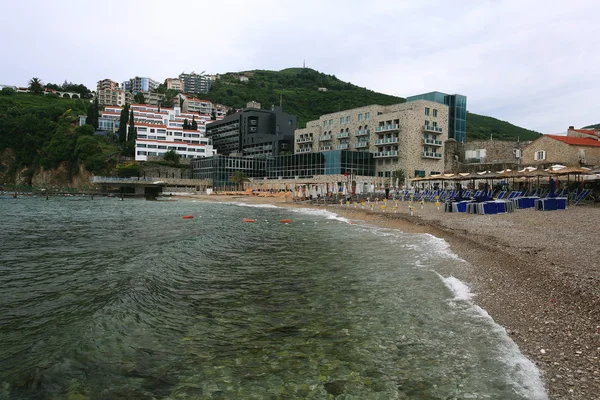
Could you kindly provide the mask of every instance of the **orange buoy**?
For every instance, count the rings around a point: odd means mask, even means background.
[[[193,215],[186,215],[181,217],[183,218],[181,219],[192,219],[193,217]]]
[[[255,222],[255,220],[253,219],[244,218],[243,217],[242,222]]]
[[[290,219],[281,219],[280,222],[283,223],[290,223],[293,221]]]

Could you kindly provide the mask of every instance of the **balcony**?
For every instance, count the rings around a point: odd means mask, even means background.
[[[347,132],[343,132],[338,134],[337,133],[337,138],[347,138],[349,137],[349,133]]]
[[[442,158],[442,154],[433,152],[430,152],[424,151],[422,157],[425,158],[440,159]]]
[[[398,150],[395,150],[391,151],[384,151],[376,153],[374,153],[374,158],[381,158],[398,157]]]
[[[324,135],[319,138],[319,141],[327,141],[332,140],[332,136],[330,135]]]
[[[313,138],[312,136],[310,137],[301,137],[296,139],[296,143],[308,143],[312,142]]]
[[[378,146],[390,144],[394,144],[399,142],[399,138],[395,137],[396,138],[391,138],[377,139],[375,142],[375,146]]]
[[[435,126],[431,126],[425,125],[424,127],[423,125],[423,130],[429,132],[438,133],[442,133],[443,131],[444,130],[440,127]]]
[[[369,146],[369,142],[367,141],[357,141],[356,143],[355,141],[355,146],[354,146],[356,149],[361,148],[368,148]]]
[[[312,152],[312,148],[310,147],[307,147],[303,148],[299,148],[297,152],[298,153],[305,153]]]
[[[359,130],[355,132],[355,136],[366,136],[370,135],[370,131],[368,130]]]
[[[397,124],[389,124],[391,125],[387,125],[379,126],[375,128],[375,132],[379,134],[381,133],[394,131],[398,131],[399,129],[399,125]]]
[[[441,140],[426,138],[423,139],[423,144],[437,146],[442,146],[443,144],[443,142]]]
[[[349,148],[349,144],[347,143],[341,143],[343,144],[338,144],[336,147],[337,150],[342,150],[347,149]]]
[[[332,146],[321,146],[319,150],[320,151],[328,151],[332,150]]]

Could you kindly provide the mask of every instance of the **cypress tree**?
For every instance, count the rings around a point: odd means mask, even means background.
[[[120,116],[119,129],[118,127],[119,142],[123,143],[124,142],[126,141],[127,126],[129,121],[129,106],[126,104],[121,111]]]
[[[134,142],[135,140],[136,133],[135,132],[134,115],[133,110],[131,110],[129,118],[129,129],[127,139],[128,142]]]
[[[195,117],[194,115],[191,123],[191,128],[192,130],[196,130],[198,129],[198,125],[196,121],[195,122]]]
[[[188,118],[184,119],[183,125],[183,129],[185,130],[190,129],[190,127],[187,119]]]
[[[86,124],[88,124],[94,127],[94,131],[98,129],[99,109],[99,107],[98,99],[96,96],[93,103],[89,106],[87,115]]]

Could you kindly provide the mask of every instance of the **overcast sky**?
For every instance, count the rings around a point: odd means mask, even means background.
[[[302,64],[366,88],[403,97],[434,90],[467,95],[469,111],[491,116],[544,133],[558,133],[573,125],[577,127],[600,122],[598,91],[600,83],[600,0],[549,1],[545,0],[373,0],[367,1],[289,0],[219,1],[189,0],[105,0],[97,2],[66,0],[20,0],[2,3],[2,23],[0,27],[0,84],[26,85],[30,77],[40,77],[43,82],[61,83],[65,80],[84,84],[94,91],[97,80],[110,78],[119,82],[134,76],[147,76],[160,81],[186,71],[220,73],[253,69],[277,70]]]

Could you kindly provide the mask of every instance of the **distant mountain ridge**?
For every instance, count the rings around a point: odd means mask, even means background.
[[[600,129],[600,123],[597,124],[586,126],[580,129]]]
[[[280,71],[256,70],[222,74],[218,80],[214,81],[211,92],[206,95],[209,100],[236,108],[243,108],[251,100],[259,102],[265,108],[282,103],[285,111],[298,116],[298,127],[304,127],[308,121],[319,119],[321,115],[373,104],[388,105],[405,102],[405,98],[380,93],[339,80],[335,75],[330,75],[308,68],[288,68]],[[482,139],[515,140],[534,140],[542,134],[491,117],[468,113],[467,120],[467,140]]]

